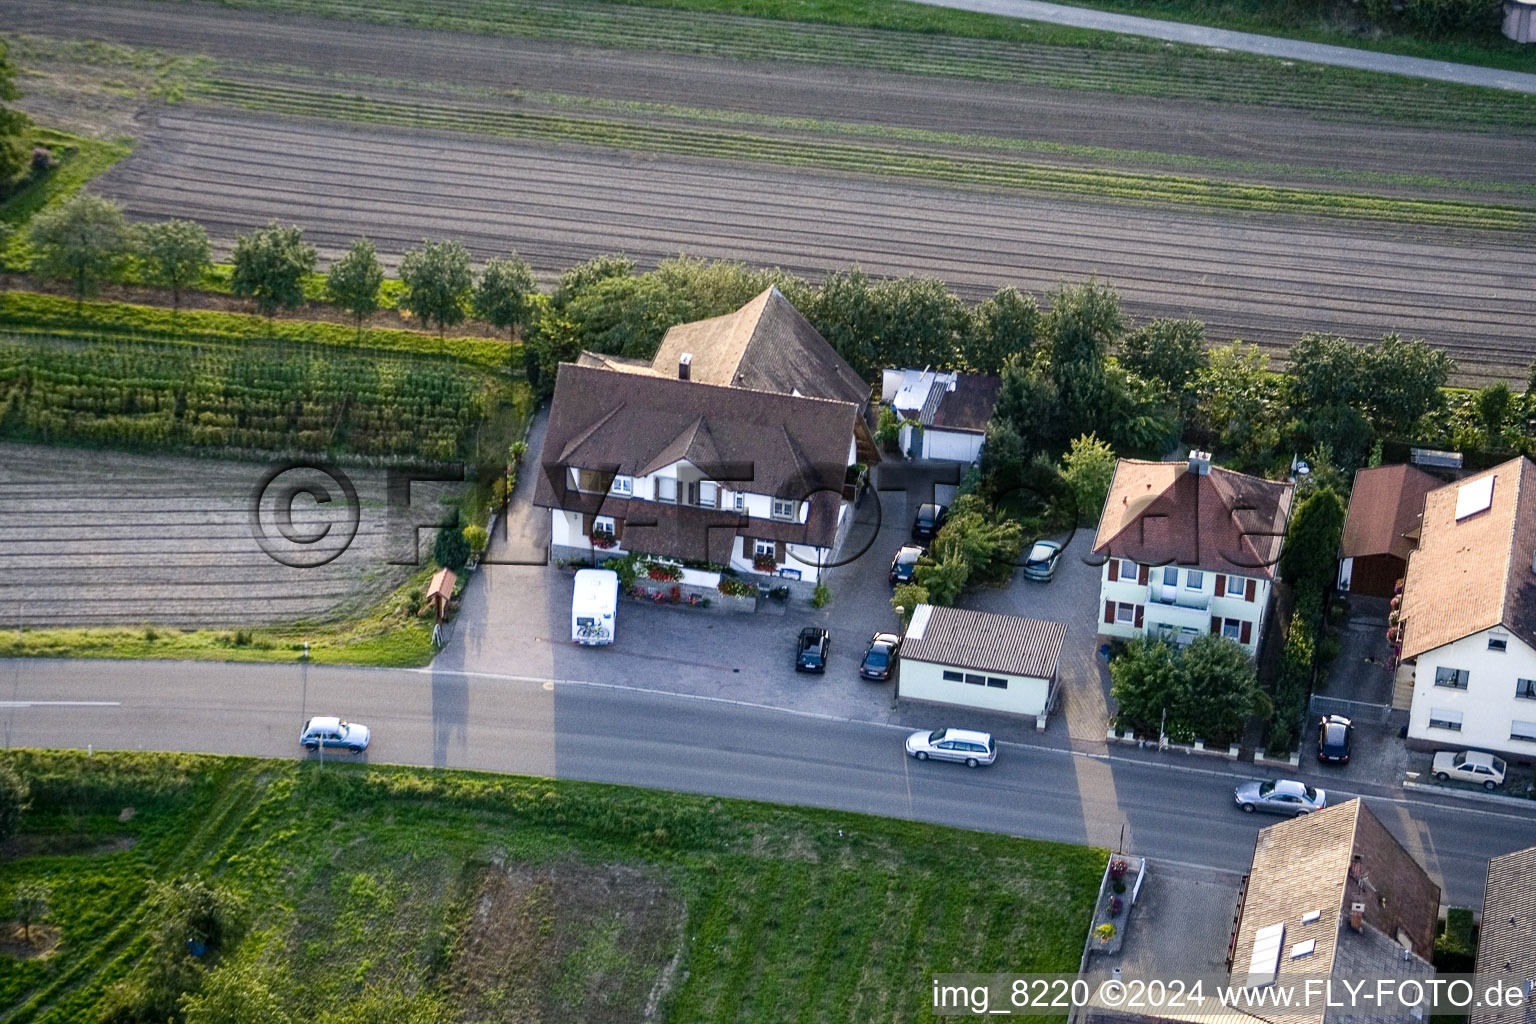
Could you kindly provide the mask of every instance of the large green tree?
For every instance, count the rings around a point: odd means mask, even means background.
[[[1110,665],[1111,693],[1118,706],[1117,723],[1143,735],[1156,736],[1161,728],[1173,741],[1186,743],[1198,738],[1211,742],[1232,742],[1240,737],[1248,714],[1268,714],[1268,705],[1258,685],[1254,663],[1239,643],[1218,635],[1204,634],[1181,650],[1153,638],[1136,638]]]
[[[1182,688],[1172,648],[1163,642],[1149,638],[1137,638],[1129,643],[1124,651],[1110,662],[1111,694],[1117,705],[1116,723],[1120,728],[1132,730],[1142,735],[1157,735],[1164,726],[1166,713],[1176,714],[1182,698]]]
[[[531,299],[535,291],[535,283],[530,266],[515,254],[506,259],[492,259],[485,266],[471,295],[471,303],[474,314],[498,328],[508,330],[509,344],[517,327],[527,325],[532,307]]]
[[[865,374],[877,369],[875,339],[883,317],[873,284],[861,269],[856,266],[829,274],[802,312],[839,354],[858,372]]]
[[[94,294],[101,280],[121,270],[132,253],[133,235],[117,203],[90,193],[82,192],[34,218],[29,229],[29,238],[33,252],[33,271],[44,278],[68,282],[78,304],[89,294]]]
[[[909,276],[881,282],[873,291],[878,314],[875,335],[870,343],[875,367],[948,367],[956,364],[959,344],[971,331],[971,313],[964,303],[938,279]]]
[[[363,321],[379,309],[381,288],[384,280],[384,270],[378,258],[374,244],[364,236],[356,239],[342,257],[331,264],[327,278],[326,291],[330,300],[354,316],[360,340]]]
[[[399,275],[406,288],[399,304],[426,322],[436,324],[441,337],[447,327],[463,322],[473,282],[469,252],[460,242],[449,240],[435,242],[424,240],[421,248],[407,251],[400,262]]]
[[[1331,586],[1336,569],[1338,552],[1346,511],[1343,501],[1330,487],[1320,487],[1312,492],[1293,513],[1282,551],[1280,570],[1283,576],[1297,591],[1321,594]]]
[[[6,195],[15,179],[19,177],[28,164],[27,134],[32,122],[25,114],[11,106],[9,102],[20,98],[21,94],[15,83],[16,69],[10,59],[7,44],[0,38],[0,197]]]
[[[172,290],[173,310],[178,310],[183,290],[197,285],[211,266],[212,256],[211,246],[205,229],[197,222],[180,218],[143,226],[140,233],[140,257],[144,275],[149,282]]]
[[[1262,469],[1271,461],[1281,441],[1280,424],[1284,407],[1284,394],[1277,377],[1269,372],[1267,357],[1254,345],[1236,341],[1211,350],[1209,366],[1196,373],[1194,430],[1224,450],[1232,453],[1238,463],[1248,469]]]
[[[1074,439],[1062,460],[1063,466],[1062,475],[1071,489],[1081,523],[1090,524],[1098,521],[1116,469],[1117,459],[1112,448],[1091,433]]]
[[[1119,355],[1121,365],[1160,387],[1165,398],[1177,405],[1183,418],[1187,419],[1193,411],[1195,399],[1191,386],[1197,373],[1209,364],[1204,325],[1200,320],[1191,317],[1183,319],[1158,318],[1130,332],[1124,337]]]
[[[1040,331],[1042,317],[1034,297],[1006,286],[981,302],[973,312],[971,331],[961,344],[960,356],[967,369],[979,374],[1000,375],[1007,364],[1015,358],[1028,362],[1032,356]]]
[[[237,237],[232,256],[231,290],[235,295],[252,298],[259,313],[270,318],[280,309],[296,309],[304,300],[304,280],[314,272],[317,256],[315,247],[303,241],[303,230],[296,226],[283,226],[274,219],[265,227]]]

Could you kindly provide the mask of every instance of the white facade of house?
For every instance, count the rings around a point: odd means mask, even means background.
[[[1220,633],[1242,644],[1251,654],[1258,650],[1272,583],[1262,578],[1217,573],[1185,566],[1142,566],[1128,559],[1111,558],[1102,566],[1098,633],[1126,639],[1149,635],[1184,645],[1203,633]]]
[[[906,658],[900,658],[898,673],[898,694],[900,698],[961,707],[982,709],[1029,716],[1044,715],[1050,702],[1053,679],[1009,675],[995,671],[984,671]]]
[[[614,499],[623,501],[644,500],[660,504],[713,508],[771,522],[806,523],[810,508],[806,501],[789,501],[751,492],[734,490],[706,479],[702,471],[684,459],[649,475],[634,477],[621,475],[613,477],[607,493]],[[817,583],[833,557],[834,549],[784,542],[785,560],[773,574]],[[556,548],[593,548],[593,538],[584,530],[583,513],[556,508],[551,510],[551,545]],[[729,565],[742,572],[756,572],[753,561],[759,553],[747,527],[748,533],[735,539]],[[840,498],[837,535],[839,541],[851,523],[851,503]],[[593,533],[613,534],[617,525],[613,517],[599,513],[593,519]],[[620,536],[611,547],[598,549],[603,555],[621,556],[629,552]],[[568,466],[567,486],[581,491],[581,470]],[[696,486],[699,502],[690,502],[690,485]],[[856,444],[850,446],[850,461],[855,457]]]
[[[1536,759],[1536,651],[1499,625],[1418,655],[1414,670],[1414,687],[1407,738],[1433,743],[1446,749],[1470,748],[1504,753],[1519,759]]]

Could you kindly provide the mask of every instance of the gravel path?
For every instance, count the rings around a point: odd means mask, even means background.
[[[99,181],[98,190],[121,201],[136,220],[193,215],[225,250],[235,236],[274,217],[300,224],[328,256],[365,230],[389,261],[425,236],[462,238],[480,260],[515,249],[546,274],[602,252],[623,251],[647,265],[680,252],[778,266],[813,278],[854,262],[879,275],[935,274],[974,300],[1007,283],[1036,292],[1093,274],[1115,285],[1136,317],[1192,314],[1206,321],[1212,340],[1245,339],[1279,351],[1310,329],[1373,340],[1392,330],[1451,350],[1468,381],[1520,376],[1536,351],[1529,326],[1536,317],[1536,267],[1524,238],[1505,234],[1482,237],[1372,225],[1167,212],[909,185],[706,160],[683,160],[582,147],[536,146],[459,137],[396,133],[178,107],[161,113],[135,154]]]
[[[1536,94],[1536,74],[1531,74],[1249,33],[1031,0],[916,0],[931,5],[1133,35],[1295,60]]]

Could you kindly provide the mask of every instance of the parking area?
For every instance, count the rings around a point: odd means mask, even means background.
[[[892,556],[909,538],[912,509],[932,496],[934,479],[954,478],[954,468],[898,463],[861,504],[843,556],[859,555],[828,574],[832,601],[820,610],[799,599],[780,606],[768,601],[758,614],[734,614],[630,600],[620,601],[616,642],[609,647],[582,648],[568,642],[572,574],[539,564],[496,564],[541,561],[547,536],[547,514],[526,502],[532,479],[520,480],[510,525],[492,539],[491,561],[472,575],[452,641],[434,663],[434,669],[603,682],[782,707],[839,717],[919,727],[946,724],[987,729],[1004,738],[1036,735],[1032,721],[989,713],[897,704],[893,683],[861,680],[857,668],[873,632],[900,631],[887,576]],[[1072,538],[1051,584],[1032,583],[1017,573],[1010,587],[972,590],[962,604],[976,609],[1062,621],[1068,625],[1061,666],[1064,699],[1047,733],[1047,742],[1067,743],[1070,722],[1083,721],[1084,736],[1102,743],[1106,676],[1095,657],[1094,628],[1099,572],[1082,561],[1092,536],[1084,531]],[[795,638],[806,624],[827,628],[832,645],[825,674],[794,672]]]

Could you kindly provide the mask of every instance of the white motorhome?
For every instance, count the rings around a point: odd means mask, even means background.
[[[571,638],[574,643],[585,645],[604,645],[614,642],[616,630],[615,618],[619,584],[618,574],[612,570],[584,569],[576,572],[571,615]]]

